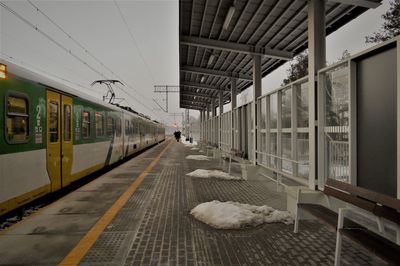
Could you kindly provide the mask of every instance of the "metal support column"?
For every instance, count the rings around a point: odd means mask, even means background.
[[[234,112],[237,105],[237,94],[236,96],[237,90],[237,80],[236,78],[232,78],[231,81],[231,149],[234,148],[235,127],[234,121],[235,113],[236,112]]]
[[[223,105],[223,90],[219,91],[219,113],[218,124],[219,122],[218,129],[218,145],[219,149],[221,149],[222,133],[222,123]]]
[[[309,189],[316,189],[316,181],[318,165],[318,153],[322,159],[324,152],[320,145],[318,145],[320,147],[317,151],[317,125],[317,112],[315,104],[317,97],[317,75],[319,70],[326,66],[326,50],[325,17],[325,1],[315,0],[308,0],[308,50],[309,54],[308,59],[309,70],[308,79],[309,84],[308,88],[309,110],[309,163],[310,167],[309,172]],[[324,186],[324,180],[319,180],[319,185]],[[319,138],[323,137],[323,133],[319,132]],[[319,173],[318,176],[323,177],[324,173]],[[322,161],[319,163],[323,163],[323,159]]]
[[[210,125],[209,121],[210,117],[210,105],[211,104],[207,103],[206,118],[206,126],[205,141],[207,146],[210,141]]]
[[[219,91],[219,114],[221,115],[223,112],[223,91],[221,91],[223,90]]]
[[[261,85],[262,87],[261,80],[261,56],[257,55],[256,54],[253,58],[253,93],[254,97],[253,104],[253,116],[254,114],[253,121],[253,140],[252,138],[253,144],[253,163],[256,164],[257,160],[257,155],[256,151],[257,143],[257,99],[261,94]]]
[[[214,98],[211,103],[211,142],[213,146],[216,144],[217,140],[215,139],[216,133],[215,119],[214,119],[216,115],[216,108]]]
[[[204,122],[203,117],[203,110],[200,110],[199,124],[200,126],[200,143],[204,142],[203,141],[203,120]]]

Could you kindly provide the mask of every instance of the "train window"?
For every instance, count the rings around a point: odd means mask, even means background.
[[[6,129],[6,138],[9,143],[19,143],[28,141],[29,132],[28,128],[29,115],[28,110],[29,110],[27,97],[10,95],[7,98],[7,106]]]
[[[58,142],[58,132],[59,126],[58,128],[59,109],[58,102],[54,101],[50,101],[49,104],[49,132],[50,142]]]
[[[121,119],[117,118],[119,119],[116,119],[116,136],[119,137],[121,136],[121,130],[122,132],[121,125]]]
[[[90,136],[90,113],[87,111],[83,111],[82,114],[82,137],[85,138],[89,138]]]
[[[107,119],[107,135],[109,136],[113,136],[114,126],[114,119],[112,117],[108,116]]]
[[[130,129],[130,124],[129,120],[125,120],[125,135],[129,135]]]
[[[71,139],[71,105],[64,105],[64,141],[70,141]]]
[[[103,115],[100,113],[95,113],[95,121],[96,137],[100,137],[104,135],[104,132],[103,127],[104,129],[103,122]]]

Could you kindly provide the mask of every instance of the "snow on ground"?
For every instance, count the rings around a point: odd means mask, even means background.
[[[184,136],[181,137],[181,142],[186,146],[197,146],[198,142],[197,144],[197,141],[194,141],[194,139],[192,143],[189,142],[191,141],[186,141],[186,137]]]
[[[200,148],[191,148],[191,150],[200,150]]]
[[[209,157],[202,155],[190,155],[186,156],[186,159],[197,160],[208,160],[206,161],[210,160],[210,157]]]
[[[244,180],[240,177],[236,176],[232,176],[225,172],[218,170],[212,170],[198,169],[194,171],[187,174],[186,175],[194,177],[203,178],[215,178],[229,180]]]
[[[5,219],[6,220],[0,220],[0,231],[18,222],[24,218],[34,213],[44,206],[40,204],[38,205],[29,207],[29,208],[23,210],[22,217],[19,215]]]
[[[266,205],[262,206],[258,206],[229,201],[227,202],[222,202],[215,200],[213,201],[200,204],[191,210],[191,214],[200,221],[218,229],[238,229],[250,227],[255,227],[264,223],[272,223],[281,222],[287,224],[291,224],[293,221],[293,217],[291,213],[287,211],[280,211]]]

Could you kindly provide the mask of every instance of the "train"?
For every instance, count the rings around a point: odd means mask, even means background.
[[[132,110],[128,108],[110,104],[65,85],[8,60],[0,58],[0,216],[27,204],[32,201],[59,190],[84,177],[107,166],[111,165],[140,151],[165,140],[165,128],[162,124]]]

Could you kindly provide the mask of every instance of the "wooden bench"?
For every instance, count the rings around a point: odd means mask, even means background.
[[[376,255],[388,262],[395,265],[400,264],[400,200],[395,198],[332,179],[328,179],[325,185],[323,192],[327,200],[327,207],[320,205],[305,203],[301,203],[301,189],[299,189],[296,215],[294,229],[294,233],[298,232],[299,219],[301,210],[304,210],[322,220],[326,223],[336,228],[337,233],[335,257],[335,265],[340,265],[342,235],[346,235],[374,253]],[[362,214],[375,219],[379,231],[374,231],[367,227],[346,217],[351,212],[361,215]],[[346,203],[346,207],[339,209],[338,214],[331,210],[330,196]],[[385,225],[389,225],[393,226],[396,239],[389,240],[385,235]]]

